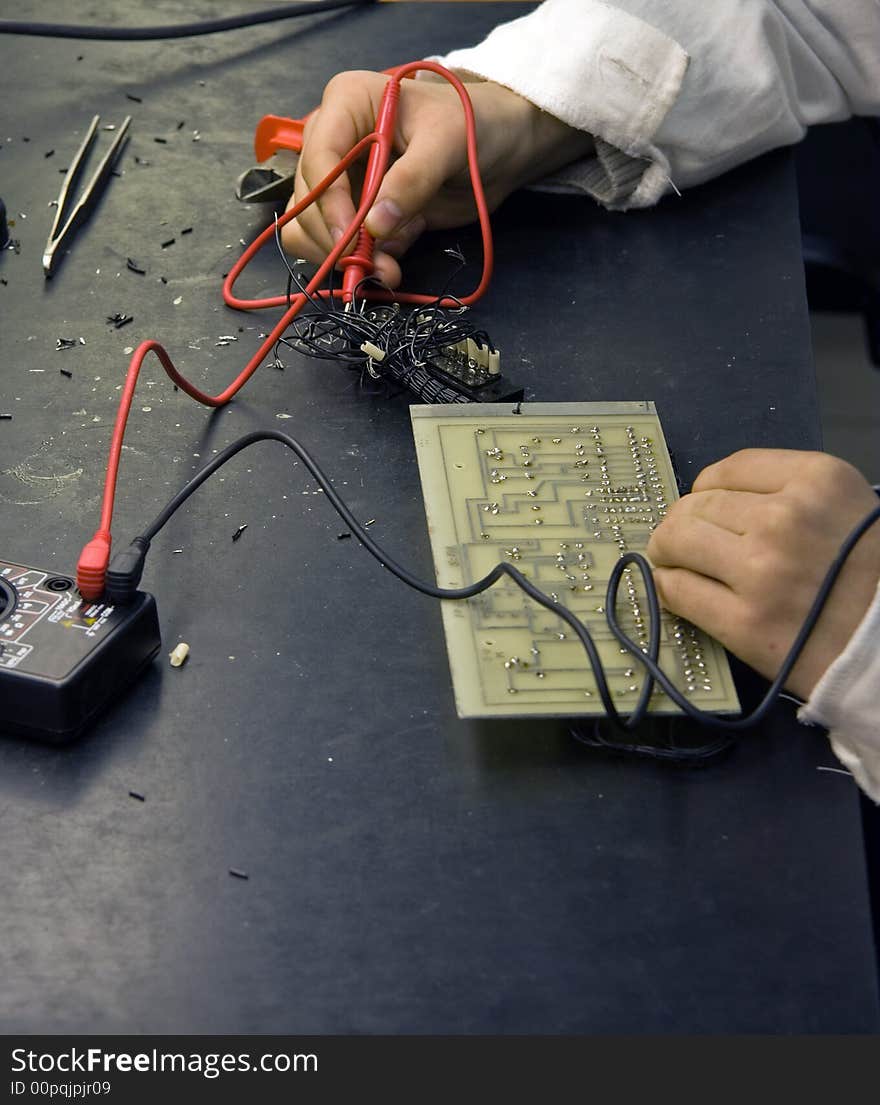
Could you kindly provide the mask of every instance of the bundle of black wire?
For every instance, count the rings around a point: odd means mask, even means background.
[[[469,397],[431,372],[431,362],[435,357],[471,337],[480,347],[496,352],[488,334],[469,322],[467,309],[447,289],[467,262],[459,249],[448,249],[444,251],[457,265],[432,303],[408,309],[398,303],[384,304],[370,303],[363,294],[366,287],[377,282],[370,276],[355,288],[351,303],[343,306],[333,294],[332,273],[329,298],[308,293],[306,279],[298,267],[302,262],[291,265],[282,247],[276,218],[275,244],[287,271],[287,299],[290,306],[294,288],[308,299],[309,305],[296,316],[289,332],[276,343],[275,356],[277,362],[280,347],[285,346],[314,358],[336,361],[361,374],[362,385],[381,381],[384,385],[408,390],[424,403],[466,403]],[[451,300],[458,305],[451,307],[440,306]]]
[[[780,669],[758,706],[750,714],[735,718],[724,718],[698,708],[680,691],[658,665],[660,642],[660,606],[648,561],[640,553],[628,552],[619,557],[609,578],[604,612],[612,636],[645,668],[645,678],[634,710],[625,718],[615,706],[598,651],[587,627],[568,609],[540,590],[510,563],[499,562],[485,577],[465,587],[450,589],[423,582],[389,556],[357,520],[313,458],[295,439],[276,430],[253,431],[228,446],[200,470],[172,499],[142,534],[112,560],[107,579],[108,599],[114,603],[130,602],[140,581],[149,544],[176,511],[213,473],[244,449],[262,441],[279,441],[301,460],[353,534],[380,565],[410,587],[433,598],[451,600],[468,599],[486,590],[507,575],[532,599],[564,621],[574,631],[585,650],[608,721],[623,734],[633,732],[645,719],[655,681],[687,717],[707,727],[731,736],[759,723],[769,712],[783,688],[819,618],[845,562],[857,542],[880,517],[880,506],[872,510],[849,534],[829,568],[809,612]],[[623,570],[632,563],[639,571],[646,591],[650,620],[649,644],[646,651],[622,630],[615,611]],[[686,760],[703,759],[726,746],[729,740],[723,738],[697,748],[654,750],[660,758]],[[642,744],[618,743],[616,749],[644,754],[651,752]]]

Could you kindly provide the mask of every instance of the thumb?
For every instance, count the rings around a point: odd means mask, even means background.
[[[416,216],[425,212],[448,178],[458,171],[466,157],[464,145],[446,139],[433,128],[424,128],[416,133],[404,153],[387,171],[374,204],[367,215],[364,225],[367,231],[377,240],[390,239]]]

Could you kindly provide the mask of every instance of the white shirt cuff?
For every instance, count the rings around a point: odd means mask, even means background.
[[[880,803],[880,669],[880,584],[874,600],[844,651],[831,665],[817,684],[808,702],[797,713],[801,721],[821,725],[828,729],[832,748],[839,760],[853,775],[860,788],[876,802]]]

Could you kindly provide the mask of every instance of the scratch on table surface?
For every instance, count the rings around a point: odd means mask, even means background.
[[[26,461],[3,471],[2,475],[17,480],[22,484],[31,489],[31,495],[37,494],[36,498],[32,497],[20,498],[0,487],[0,499],[13,505],[38,505],[59,494],[82,475],[83,469],[80,468],[67,473],[51,473],[47,475],[34,473]]]
[[[52,471],[51,459],[43,456],[52,442],[46,440],[37,452],[0,471],[0,500],[15,505],[38,505],[60,494],[71,487],[83,474],[83,468],[79,467],[64,471]]]

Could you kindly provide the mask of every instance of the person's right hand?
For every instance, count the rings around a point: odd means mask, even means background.
[[[398,286],[402,276],[397,260],[425,229],[455,228],[477,218],[468,172],[464,113],[456,90],[445,81],[404,79],[402,83],[393,146],[395,155],[364,225],[378,242],[374,260],[377,277],[390,287]],[[510,90],[490,81],[466,85],[475,113],[480,171],[489,209],[493,210],[514,190],[587,153],[593,144],[590,136],[569,127]],[[338,74],[327,84],[320,107],[307,120],[291,206],[328,174],[360,139],[372,132],[388,76],[372,72],[357,71]],[[316,263],[322,262],[354,216],[363,170],[356,174],[340,176],[319,200],[281,230],[285,250]]]
[[[697,477],[691,493],[676,501],[651,537],[647,548],[662,605],[708,632],[767,679],[774,679],[809,611],[827,571],[853,526],[878,506],[877,496],[862,475],[845,461],[822,453],[771,449],[745,449],[707,467]],[[880,523],[876,523],[855,546],[786,685],[789,690],[806,700],[831,663],[842,653],[875,597],[880,579]]]

